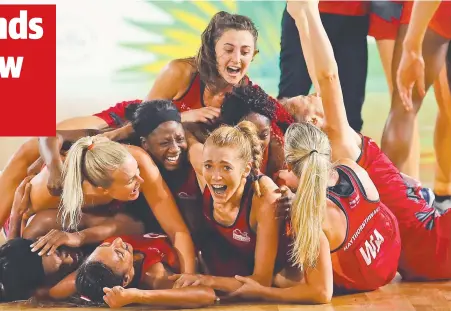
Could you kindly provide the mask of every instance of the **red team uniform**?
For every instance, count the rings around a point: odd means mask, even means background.
[[[225,226],[220,224],[214,219],[213,212],[213,200],[209,188],[206,186],[203,194],[203,213],[209,237],[201,247],[202,252],[207,265],[212,275],[232,277],[235,275],[251,275],[253,271],[256,242],[257,236],[250,226],[249,219],[254,191],[252,183],[248,180],[245,186],[239,212],[235,221],[231,226]]]
[[[358,291],[367,291],[374,290],[389,283],[396,275],[401,246],[399,231],[395,217],[381,201],[372,201],[367,198],[363,187],[355,173],[348,166],[340,165],[336,167],[339,174],[339,182],[334,186],[328,188],[328,198],[342,210],[347,219],[347,235],[341,246],[331,252],[334,286],[339,292]]]
[[[388,1],[375,1],[371,2],[371,5],[369,19],[369,30],[368,35],[373,37],[377,40],[394,40],[396,39],[400,23],[400,19],[402,14],[403,8],[403,1],[396,1],[390,0]]]
[[[142,235],[119,236],[123,241],[132,245],[134,254],[139,253],[144,255],[143,265],[142,263],[140,281],[142,281],[146,275],[146,273],[149,269],[153,265],[161,262],[170,268],[175,273],[179,272],[180,268],[177,253],[166,236],[158,234],[149,233]],[[111,243],[118,237],[112,237],[105,240],[104,242]]]
[[[379,193],[381,201],[390,209],[397,218],[402,242],[402,247],[398,270],[403,278],[407,280],[438,280],[451,278],[451,214],[448,210],[442,214],[428,205],[415,189],[407,186],[401,176],[398,170],[372,139],[362,136],[362,151],[357,163],[368,172]]]
[[[409,24],[414,2],[415,1],[397,1],[391,0],[389,1],[375,1],[371,3],[369,35],[373,37],[377,40],[385,40],[383,39],[396,40],[398,31],[400,25],[405,25]],[[451,1],[442,1],[440,5],[429,23],[428,27],[435,32],[445,38],[451,40]]]

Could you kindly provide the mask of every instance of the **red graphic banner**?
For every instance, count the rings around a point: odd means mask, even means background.
[[[54,136],[56,132],[56,5],[0,5],[0,117],[0,136]]]

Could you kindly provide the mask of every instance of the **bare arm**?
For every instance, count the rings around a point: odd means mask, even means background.
[[[326,236],[322,232],[320,239],[320,252],[317,263],[315,268],[309,269],[305,274],[304,280],[295,286],[287,288],[276,288],[259,286],[251,280],[244,278],[239,278],[245,284],[233,295],[238,295],[241,297],[250,297],[264,299],[265,301],[291,303],[328,303],[331,299],[333,291],[333,275],[330,251],[330,247]]]
[[[112,289],[104,289],[105,294],[104,301],[112,308],[117,308],[131,304],[145,304],[160,307],[193,308],[198,308],[208,306],[214,304],[216,296],[213,290],[205,287],[189,287],[177,289],[157,290],[143,290],[131,288],[129,289],[124,289],[120,287],[116,287]]]
[[[30,197],[31,185],[29,182],[33,176],[29,176],[23,180],[15,192],[13,205],[12,208],[10,220],[10,226],[8,236],[8,240],[10,240],[21,236],[21,227],[24,213],[27,211],[30,206]]]
[[[47,187],[50,193],[54,196],[60,196],[62,189],[62,182],[61,177],[63,165],[63,161],[60,154],[61,148],[64,142],[74,142],[83,137],[96,135],[100,133],[98,130],[84,129],[77,130],[57,130],[57,136],[51,137],[39,137],[39,151],[42,159],[49,170],[50,174]]]
[[[348,137],[356,135],[349,125],[346,114],[338,71],[338,67],[334,55],[332,47],[321,21],[317,2],[288,1],[288,5],[289,11],[295,20],[300,36],[303,49],[315,51],[311,57],[312,64],[307,63],[307,67],[312,67],[316,75],[321,92],[325,121],[325,130],[328,135],[331,142],[335,158],[347,157],[355,159],[359,156],[360,150],[356,144]]]
[[[28,169],[39,157],[38,138],[32,138],[26,142],[13,154],[0,175],[0,196],[2,199],[0,202],[0,225],[4,224],[6,220],[10,215],[15,191],[19,185],[27,175]]]
[[[408,28],[404,41],[404,45],[403,49],[407,52],[416,51],[421,53],[424,37],[429,23],[439,6],[442,0],[421,1],[415,0],[414,3]]]
[[[75,271],[70,274],[66,276],[66,277],[51,288],[48,292],[48,296],[53,299],[58,300],[63,300],[68,298],[76,293],[76,271]]]
[[[170,239],[175,248],[178,252],[181,266],[181,271],[185,273],[195,273],[195,258],[194,245],[191,236],[187,227],[183,220],[174,198],[171,193],[167,185],[163,179],[156,165],[147,153],[139,147],[129,146],[127,147],[137,161],[141,172],[141,177],[145,180],[141,186],[141,190],[145,197],[147,202],[159,223]]]
[[[257,208],[257,222],[256,226],[257,232],[257,240],[255,252],[255,261],[253,274],[249,278],[265,286],[270,286],[272,282],[274,267],[278,249],[279,233],[279,222],[276,218],[276,211],[275,206],[277,199],[281,196],[277,192],[278,187],[274,183],[269,177],[264,176],[260,181],[263,195],[260,199],[255,194],[252,205],[252,209]],[[203,285],[223,292],[230,293],[235,291],[241,287],[241,283],[234,278],[228,277],[220,277],[207,275],[195,276],[189,276],[182,275],[180,278],[176,275],[170,279],[177,279],[175,287],[177,288],[190,284]]]
[[[272,282],[275,262],[277,255],[280,232],[280,221],[276,216],[276,206],[277,200],[280,196],[280,193],[277,193],[278,187],[269,177],[264,176],[260,179],[260,183],[262,194],[260,198],[255,195],[254,196],[252,208],[259,207],[257,217],[258,222],[257,227],[257,240],[255,254],[255,261],[253,274],[252,278],[265,286],[270,286]]]
[[[186,130],[185,132],[185,136],[188,144],[188,157],[189,161],[193,167],[197,175],[201,177],[203,176],[202,169],[203,171],[203,158],[202,156],[204,145],[198,141],[198,140],[190,131]]]
[[[65,120],[62,121],[57,124],[57,130],[71,130],[83,128],[103,129],[108,127],[108,124],[102,119],[96,116],[82,116],[80,117],[76,117]]]

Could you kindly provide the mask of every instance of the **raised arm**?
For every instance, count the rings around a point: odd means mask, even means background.
[[[141,190],[145,197],[148,204],[162,228],[171,240],[175,248],[178,252],[182,273],[195,273],[195,256],[194,245],[191,236],[172,195],[166,183],[163,179],[156,165],[147,153],[139,147],[128,146],[130,153],[134,156],[138,163],[140,170],[140,174],[144,181],[141,186]]]
[[[51,195],[58,196],[61,194],[62,188],[61,174],[63,166],[63,161],[60,154],[62,146],[64,142],[75,142],[81,137],[97,135],[101,131],[90,129],[80,129],[76,130],[57,130],[57,135],[53,137],[39,137],[39,152],[44,164],[48,167],[50,175],[48,181],[47,187]]]
[[[333,49],[321,21],[318,6],[318,1],[288,1],[287,7],[289,12],[295,20],[300,36],[302,48],[308,50],[313,51],[311,57],[311,63],[307,62],[307,67],[310,67],[309,72],[315,72],[321,94],[324,111],[325,125],[324,130],[328,135],[334,151],[334,158],[346,157],[357,158],[360,152],[359,148],[355,145],[354,141],[348,138],[357,135],[350,127],[347,119],[338,71],[338,67],[334,57]]]
[[[421,53],[424,37],[430,21],[440,5],[442,0],[421,1],[415,0],[414,3],[408,28],[403,44],[404,44],[404,50],[410,51],[414,50]]]

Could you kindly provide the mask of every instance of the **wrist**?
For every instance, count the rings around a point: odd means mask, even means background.
[[[201,278],[201,284],[204,286],[209,287],[213,287],[214,283],[214,280],[212,276],[206,275],[202,275]]]
[[[127,294],[126,297],[126,304],[141,304],[141,303],[145,304],[151,302],[152,298],[154,295],[153,291],[147,291],[130,288],[125,290]]]
[[[81,231],[77,233],[73,233],[71,234],[75,234],[76,240],[76,247],[80,247],[84,245],[86,240],[86,234],[82,231]]]
[[[419,38],[411,38],[413,39],[406,38],[403,43],[403,51],[407,53],[415,54],[419,54],[418,55],[422,53],[422,40],[419,40]]]
[[[266,298],[270,296],[272,292],[271,288],[264,286],[260,286],[257,291],[257,295],[260,299],[267,300]]]
[[[53,159],[51,159],[50,163],[47,164],[49,169],[51,169],[62,170],[63,166],[63,162],[60,156],[59,155]]]

